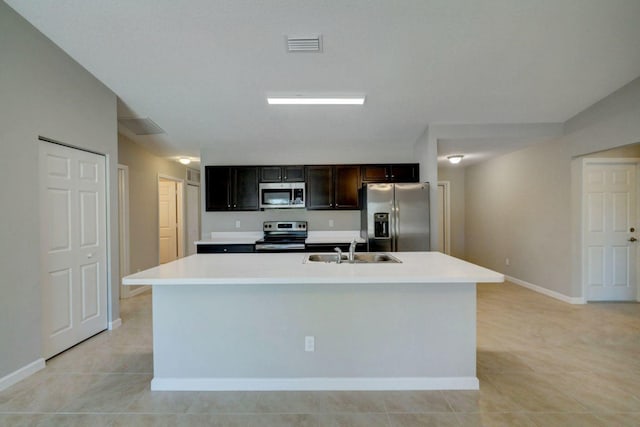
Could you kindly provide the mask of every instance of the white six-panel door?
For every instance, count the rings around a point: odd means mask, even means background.
[[[159,191],[159,261],[161,264],[176,260],[178,257],[178,231],[177,196],[176,181],[168,180],[161,178],[158,185]]]
[[[585,163],[583,176],[584,222],[584,256],[584,267],[583,274],[588,301],[605,301],[635,300],[636,296],[637,242],[637,238],[636,163]]]
[[[43,355],[46,359],[107,328],[107,268],[106,219],[106,196],[105,157],[100,155],[41,141],[39,148],[39,155],[41,231],[41,282],[43,289]]]

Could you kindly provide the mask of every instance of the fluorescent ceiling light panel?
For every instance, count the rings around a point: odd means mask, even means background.
[[[363,96],[359,97],[268,97],[267,100],[269,105],[363,105],[365,98],[366,97]]]

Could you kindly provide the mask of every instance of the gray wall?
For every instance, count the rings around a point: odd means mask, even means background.
[[[203,149],[201,153],[202,175],[204,181],[204,165],[268,165],[291,164],[335,164],[378,163],[417,163],[411,147],[397,149],[381,148],[377,147],[367,151],[353,150],[346,144],[343,151],[325,150],[321,145],[313,148],[293,146],[278,151],[257,148],[250,150],[240,149],[232,152],[213,149]],[[286,210],[269,210],[258,212],[205,212],[205,186],[202,185],[202,238],[209,238],[212,231],[262,231],[262,221],[271,220],[308,220],[310,231],[317,230],[358,230],[360,226],[360,211],[309,211],[302,209]],[[235,227],[235,220],[240,220],[240,228]],[[329,226],[329,220],[333,220],[334,226]]]
[[[580,235],[581,223],[580,200],[580,169],[576,157],[633,143],[640,141],[640,79],[637,79],[564,123],[565,132],[562,137],[467,168],[465,183],[466,205],[466,254],[468,260],[525,281],[571,297],[582,297],[580,271]],[[510,259],[511,265],[505,266],[506,257]]]
[[[0,225],[0,369],[0,378],[42,357],[41,288],[39,273],[39,251],[40,245],[37,159],[38,137],[43,136],[74,146],[106,154],[110,186],[108,200],[111,217],[117,219],[117,177],[116,98],[114,94],[24,20],[3,2],[0,2],[0,59],[0,143],[3,151],[0,157],[0,177],[4,184],[0,193],[0,203],[3,207]],[[111,245],[111,276],[113,283],[111,320],[118,317],[118,245],[117,220],[109,229]]]
[[[130,267],[132,273],[159,265],[159,230],[158,207],[158,174],[179,179],[185,179],[186,173],[186,167],[177,162],[164,159],[156,156],[119,133],[118,138],[118,163],[128,166],[129,177]],[[186,243],[186,231],[184,234]]]

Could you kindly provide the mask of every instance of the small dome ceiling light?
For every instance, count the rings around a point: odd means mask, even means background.
[[[179,162],[184,165],[189,165],[191,163],[191,159],[186,157],[182,157],[178,159]]]
[[[464,156],[462,155],[449,155],[451,156],[447,156],[447,158],[451,164],[456,164],[460,163]]]

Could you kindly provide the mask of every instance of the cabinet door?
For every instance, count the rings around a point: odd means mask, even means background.
[[[282,182],[282,168],[279,166],[265,166],[260,168],[260,182]]]
[[[230,178],[230,167],[223,167],[205,166],[205,177],[206,211],[214,211],[229,210],[231,206],[230,189],[231,185]]]
[[[306,171],[307,175],[307,187],[306,196],[307,200],[306,205],[308,209],[329,209],[333,208],[334,201],[333,198],[333,166],[308,166]]]
[[[235,210],[259,210],[258,183],[258,169],[255,167],[236,167],[232,169],[233,181],[233,204],[232,208]]]
[[[362,182],[387,182],[390,178],[390,169],[388,165],[362,165]]]
[[[419,178],[419,168],[418,164],[396,164],[391,166],[391,180],[395,182],[418,182]]]
[[[359,209],[359,198],[358,191],[361,185],[360,176],[360,166],[356,165],[339,165],[335,167],[335,209]]]
[[[282,179],[283,182],[305,182],[305,170],[304,166],[284,166],[282,168],[284,173]]]

